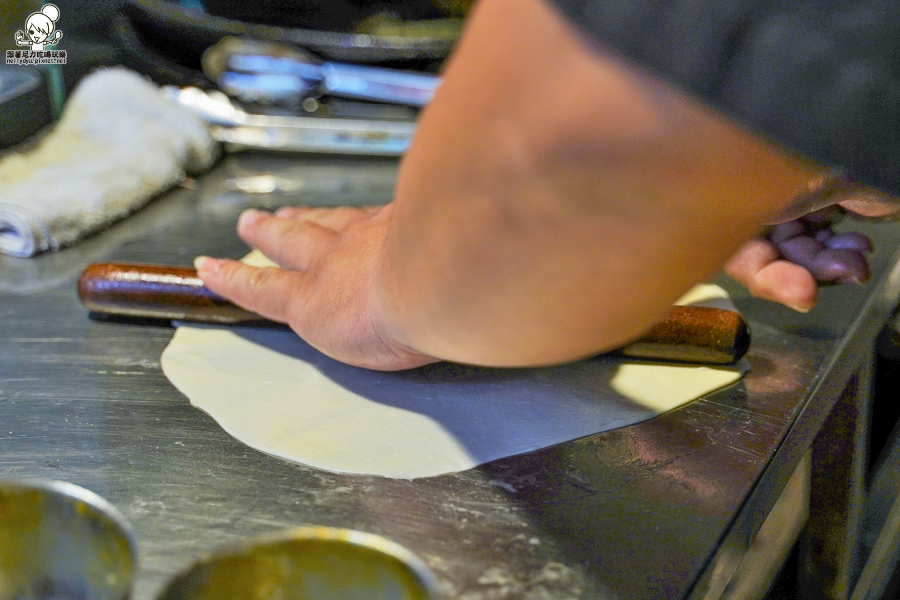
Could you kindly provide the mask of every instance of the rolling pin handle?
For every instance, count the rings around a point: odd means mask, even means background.
[[[89,266],[79,279],[78,290],[81,299],[90,312],[121,316],[180,320],[224,324],[254,324],[266,321],[261,316],[240,308],[206,288],[194,269],[132,263],[102,263]],[[733,363],[743,357],[750,345],[750,330],[739,313],[715,308],[675,306],[664,319],[639,339],[618,350],[619,354],[635,358],[724,365]]]
[[[90,312],[131,317],[184,320],[210,323],[233,324],[262,321],[260,316],[240,308],[206,288],[194,269],[132,263],[101,263],[91,265],[82,273],[78,285],[79,298]]]

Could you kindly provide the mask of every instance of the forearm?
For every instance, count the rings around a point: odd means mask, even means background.
[[[542,0],[481,0],[435,98],[424,113],[412,146],[401,166],[395,202],[381,209],[296,207],[269,214],[247,210],[240,219],[237,231],[243,240],[272,258],[280,268],[256,268],[235,261],[197,257],[198,274],[211,290],[264,317],[286,323],[313,346],[337,360],[372,369],[407,369],[443,359],[484,365],[523,366],[563,362],[619,346],[653,324],[679,294],[722,267],[727,258],[767,220],[778,214],[822,171],[737,126],[587,41]],[[806,310],[814,304],[817,283],[812,272],[780,258],[773,244],[754,244],[735,261],[752,292]],[[828,280],[865,279],[863,248],[844,257],[838,249],[827,257]],[[863,207],[865,214],[881,214],[883,201],[873,197]]]
[[[434,102],[424,113],[414,144],[402,165],[391,226],[382,253],[377,285],[391,335],[417,350],[447,359],[493,365],[521,365],[559,362],[615,347],[650,326],[685,288],[719,269],[722,263],[767,217],[788,203],[814,173],[814,168],[778,150],[600,50],[590,48],[555,12],[538,0],[481,0]]]

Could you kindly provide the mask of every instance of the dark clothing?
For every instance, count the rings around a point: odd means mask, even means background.
[[[858,180],[900,195],[900,1],[888,0],[553,0],[572,21],[613,49],[762,134],[823,163],[846,170]]]

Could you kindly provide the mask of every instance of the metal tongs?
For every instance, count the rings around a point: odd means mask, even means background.
[[[210,124],[210,132],[214,139],[238,148],[245,147],[306,152],[366,155],[399,156],[406,152],[416,128],[416,122],[404,121],[345,119],[251,114],[235,106],[225,94],[220,92],[207,92],[195,87],[164,86],[160,91],[164,97],[185,107]]]
[[[229,95],[243,101],[267,104],[291,104],[308,97],[326,95],[419,107],[426,105],[432,98],[441,80],[438,76],[398,70],[321,61],[307,52],[292,46],[246,38],[226,37],[205,51],[203,58],[204,73]]]
[[[167,86],[162,91],[164,96],[186,107],[209,123],[212,136],[232,149],[257,148],[289,151],[365,155],[399,156],[405,153],[416,127],[416,109],[430,102],[441,80],[433,75],[321,61],[297,47],[247,38],[226,37],[205,52],[203,58],[204,73],[226,93],[189,87],[183,89]],[[306,101],[318,108],[318,98],[324,95],[336,96],[366,101],[358,104],[357,113],[401,118],[335,118],[319,116],[287,116],[250,113],[234,104],[229,96],[245,103],[260,105],[268,113],[273,105],[294,109],[301,106],[310,113]]]

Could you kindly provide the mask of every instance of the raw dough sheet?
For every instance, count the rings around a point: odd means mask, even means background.
[[[731,368],[640,363],[605,356],[556,367],[529,369],[489,369],[443,363],[397,373],[375,372],[346,365],[325,357],[288,330],[181,325],[161,357],[162,368],[167,377],[196,407],[210,414],[229,434],[260,451],[330,471],[412,479],[465,470],[488,461],[519,454],[649,419],[739,380],[748,367],[744,361]],[[723,289],[709,285],[697,287],[681,302],[734,309]]]

